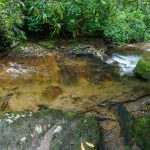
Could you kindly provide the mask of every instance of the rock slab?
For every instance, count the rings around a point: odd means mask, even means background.
[[[82,116],[71,113],[66,113],[56,110],[51,110],[47,109],[34,113],[30,112],[18,113],[10,113],[2,114],[0,118],[0,135],[1,133],[0,140],[0,149],[3,150],[7,149],[22,150],[59,150],[77,150],[81,149],[81,147],[87,150],[94,149],[96,150],[100,141],[100,133],[99,122],[93,118],[88,116]]]

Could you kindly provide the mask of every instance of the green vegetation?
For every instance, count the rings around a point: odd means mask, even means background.
[[[2,50],[2,52],[6,50],[7,43],[9,46],[9,43],[7,37],[7,32],[6,34],[7,31],[5,29],[5,19],[2,15],[1,16],[2,12],[0,12],[0,53]]]
[[[0,21],[0,52],[2,52],[6,50],[7,42],[7,40],[5,32],[3,28],[2,22]],[[2,18],[0,18],[0,20],[2,20]]]
[[[70,36],[74,37],[89,36],[103,36],[108,39],[116,43],[122,43],[137,42],[150,39],[150,29],[149,25],[150,17],[149,9],[150,5],[148,0],[91,0],[64,0],[60,1],[56,0],[9,0],[2,0],[0,3],[0,31],[1,35],[8,39],[26,39],[25,32],[43,32],[52,36]]]
[[[149,135],[150,131],[150,117],[145,117],[138,119],[138,120],[134,126],[133,133],[136,143],[143,149],[141,150],[149,150],[150,146],[150,133]]]

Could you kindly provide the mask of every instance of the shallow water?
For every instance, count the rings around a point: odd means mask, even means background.
[[[133,75],[133,71],[138,61],[144,52],[130,53],[132,52],[118,52],[114,51],[111,56],[106,62],[106,63],[97,58],[71,58],[67,57],[57,54],[53,53],[48,56],[35,58],[19,58],[13,59],[6,57],[0,60],[0,109],[3,111],[24,111],[22,110],[36,111],[42,108],[53,108],[78,112],[85,112],[90,109],[94,114],[97,110],[96,105],[100,102],[110,99],[116,102],[121,102],[127,100],[133,99],[139,96],[143,95],[148,92],[149,83],[141,80],[136,79]]]

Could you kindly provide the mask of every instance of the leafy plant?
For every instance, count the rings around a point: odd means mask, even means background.
[[[0,52],[4,52],[6,50],[7,44],[9,46],[10,43],[8,39],[8,32],[6,24],[7,24],[6,19],[6,14],[5,7],[4,3],[0,2]]]
[[[28,22],[28,26],[29,30],[37,32],[38,31],[44,31],[42,30],[47,29],[50,31],[48,32],[53,31],[53,34],[59,34],[59,33],[61,29],[61,22],[63,19],[63,9],[61,5],[61,3],[54,1],[45,1],[47,0],[41,1],[37,0],[36,2],[32,1],[28,3],[28,19],[27,17]]]
[[[149,11],[150,7],[148,0],[119,0],[121,1],[115,0],[61,0],[63,1],[55,0],[7,0],[2,0],[1,3],[3,7],[0,6],[1,13],[0,15],[3,16],[4,21],[4,25],[7,29],[6,33],[8,37],[20,39],[22,38],[25,39],[25,32],[23,32],[25,26],[29,31],[36,32],[41,32],[50,33],[51,36],[60,35],[71,35],[75,38],[76,37],[91,35],[105,36],[105,38],[111,39],[113,42],[121,44],[124,43],[137,42],[150,39],[150,15]]]
[[[6,33],[7,38],[12,39],[15,37],[15,38],[20,39],[24,39],[26,38],[24,32],[23,33],[22,28],[24,21],[23,23],[24,18],[22,10],[26,8],[25,7],[24,3],[20,0],[2,0],[2,2],[0,4],[0,17],[3,19],[1,19],[3,26],[3,30],[5,30],[5,35]]]

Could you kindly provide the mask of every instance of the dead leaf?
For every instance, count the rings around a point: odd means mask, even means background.
[[[87,142],[86,143],[90,148],[94,148],[95,147],[94,144]]]
[[[81,150],[85,150],[85,148],[82,142],[81,143]]]

